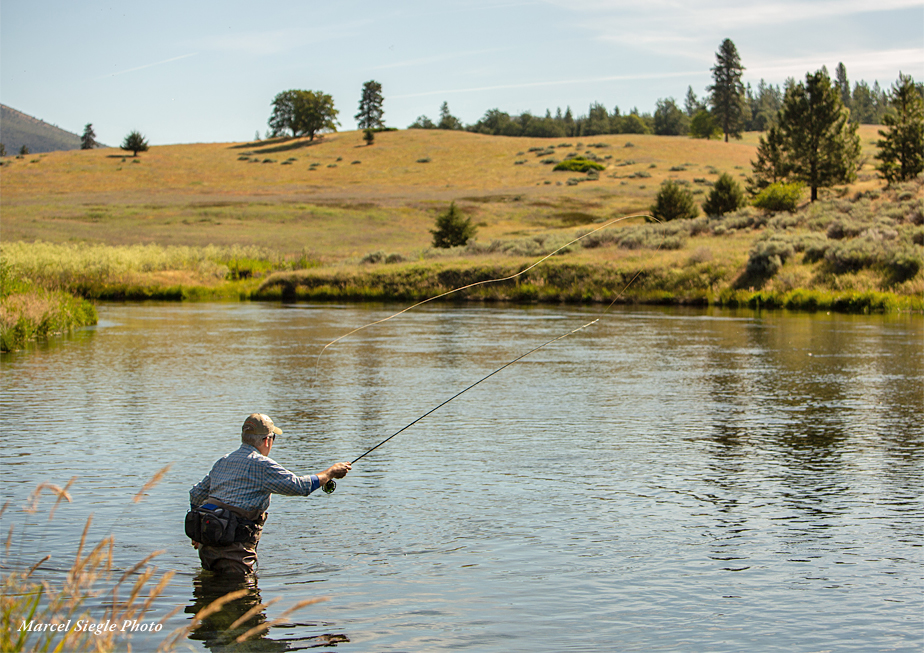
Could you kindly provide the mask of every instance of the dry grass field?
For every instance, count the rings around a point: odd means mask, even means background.
[[[156,146],[136,157],[116,149],[48,153],[24,158],[6,157],[0,172],[0,237],[4,241],[80,242],[117,245],[152,244],[186,246],[262,246],[290,256],[309,250],[323,262],[345,262],[378,250],[410,255],[429,245],[434,216],[453,200],[479,227],[478,240],[515,238],[552,232],[572,233],[577,226],[648,208],[664,178],[688,180],[700,200],[718,174],[726,171],[743,181],[755,155],[758,133],[730,143],[648,135],[609,135],[578,139],[505,138],[430,129],[376,133],[374,145],[366,146],[359,131],[330,134],[312,142],[305,139],[244,143]],[[553,171],[548,159],[562,159],[570,152],[595,155],[607,166],[596,181],[568,182],[584,175]],[[879,186],[871,165],[877,128],[863,125],[860,132],[868,159],[853,190]]]
[[[726,172],[743,183],[750,172],[760,134],[752,133],[730,143],[648,135],[609,135],[578,139],[507,138],[437,130],[379,132],[368,146],[358,131],[325,135],[317,139],[280,139],[245,143],[156,146],[136,157],[113,148],[4,158],[0,170],[0,266],[8,278],[92,298],[217,299],[221,298],[422,299],[468,283],[515,274],[573,239],[624,215],[647,212],[665,179],[681,182],[701,204],[719,175]],[[874,169],[878,127],[860,126],[863,161],[855,184],[821,190],[820,201],[793,214],[770,215],[749,207],[729,215],[646,226],[643,216],[627,219],[568,248],[513,283],[478,287],[467,299],[598,302],[620,297],[623,301],[770,305],[847,310],[920,310],[924,286],[920,243],[924,236],[921,180],[887,190]],[[434,220],[452,202],[478,227],[477,237],[464,248],[433,249]],[[605,166],[597,175],[553,170],[555,163],[571,155],[591,158]],[[632,278],[628,292],[619,289]]]

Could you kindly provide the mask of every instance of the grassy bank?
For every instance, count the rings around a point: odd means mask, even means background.
[[[4,259],[0,264],[0,351],[6,352],[23,348],[28,342],[66,332],[79,327],[97,324],[97,311],[89,301],[65,291],[51,290],[16,277],[16,271]]]
[[[805,310],[870,311],[921,310],[924,293],[924,209],[921,180],[900,186],[817,202],[792,213],[769,214],[749,207],[727,215],[653,224],[636,217],[601,229],[602,220],[575,228],[534,230],[529,236],[474,240],[465,246],[446,250],[426,247],[393,251],[381,250],[328,262],[308,251],[287,254],[261,247],[183,247],[148,245],[114,246],[91,244],[2,243],[2,253],[20,278],[37,287],[93,299],[240,300],[382,300],[419,301],[467,285],[478,284],[452,296],[452,300],[593,303],[624,302],[776,307]],[[541,258],[555,254],[520,275]]]
[[[609,135],[582,142],[421,130],[383,133],[368,147],[358,131],[335,134],[313,141],[295,139],[234,144],[206,144],[157,147],[134,160],[111,150],[50,153],[31,160],[3,160],[2,255],[18,277],[37,291],[64,292],[92,300],[157,299],[163,300],[342,299],[417,301],[464,285],[513,275],[572,240],[587,235],[522,276],[503,283],[482,284],[452,297],[468,301],[626,302],[686,303],[854,311],[920,310],[924,293],[924,194],[921,180],[886,189],[873,170],[876,126],[860,126],[865,159],[855,184],[822,190],[821,199],[792,213],[768,214],[750,207],[719,218],[705,216],[655,226],[638,217],[589,234],[615,217],[650,207],[660,183],[667,178],[689,189],[701,203],[722,171],[743,181],[755,156],[756,133],[732,143],[643,135]],[[430,246],[434,218],[451,202],[479,228],[476,239],[463,248],[436,250]],[[591,157],[606,167],[597,176],[555,171],[550,162],[571,155]]]

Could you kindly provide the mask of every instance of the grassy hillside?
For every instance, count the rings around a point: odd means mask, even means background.
[[[709,183],[726,170],[743,181],[755,152],[757,135],[748,133],[742,141],[729,143],[643,135],[606,135],[578,141],[495,137],[459,132],[412,130],[377,134],[374,146],[365,146],[360,131],[329,135],[320,140],[162,146],[134,158],[114,149],[48,153],[32,161],[7,159],[2,174],[4,240],[182,245],[259,245],[292,254],[310,248],[325,260],[341,260],[381,249],[409,252],[429,244],[434,215],[453,201],[479,225],[479,240],[516,237],[579,225],[648,208],[663,178],[686,180],[703,199]],[[553,165],[541,161],[563,159],[568,152],[592,153],[608,165],[597,180],[568,185],[570,180],[587,178],[582,174],[552,171]],[[879,186],[869,162],[852,191]],[[871,151],[875,129],[862,127],[863,147]]]
[[[461,132],[411,130],[376,134],[374,145],[366,145],[360,132],[345,132],[310,141],[306,139],[154,147],[136,158],[114,149],[49,153],[25,159],[4,158],[2,172],[2,251],[19,272],[46,287],[67,289],[91,297],[291,297],[418,298],[468,282],[512,274],[554,249],[616,217],[648,209],[663,179],[677,179],[703,201],[717,176],[726,171],[743,182],[755,155],[758,133],[732,143],[643,135],[605,135],[580,140],[494,137]],[[920,251],[924,237],[921,183],[886,190],[873,169],[877,127],[860,127],[865,159],[855,185],[822,190],[821,201],[792,215],[770,216],[749,208],[718,220],[706,217],[661,226],[645,225],[641,218],[624,221],[563,251],[523,278],[509,284],[470,293],[469,297],[601,302],[616,295],[621,280],[636,279],[625,297],[634,301],[765,302],[812,306],[917,306],[924,291]],[[449,251],[430,248],[434,218],[452,201],[479,226],[475,243]],[[596,179],[580,173],[553,171],[554,163],[575,152],[606,165]],[[843,299],[858,294],[890,293],[901,301]]]
[[[80,148],[80,137],[50,124],[4,105],[0,104],[0,140],[4,145],[8,154],[13,155],[17,154],[23,145],[27,146],[31,154],[55,151],[74,150]]]

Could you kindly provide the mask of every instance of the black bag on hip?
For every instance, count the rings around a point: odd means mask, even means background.
[[[232,544],[237,540],[236,535],[239,518],[231,511],[218,507],[213,504],[206,504],[197,508],[190,509],[186,516],[185,525],[186,535],[192,540],[208,546],[224,546]]]

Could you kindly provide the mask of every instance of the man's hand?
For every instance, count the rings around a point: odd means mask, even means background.
[[[198,550],[202,545],[202,544],[193,540],[191,540],[191,543],[194,549]]]
[[[333,465],[326,470],[317,474],[321,486],[325,485],[331,478],[343,478],[351,469],[351,464],[347,462],[341,462]]]

